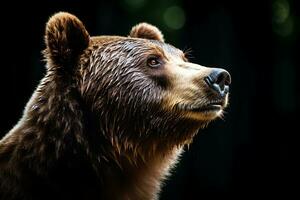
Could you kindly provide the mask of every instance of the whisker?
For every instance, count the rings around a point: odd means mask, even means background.
[[[192,54],[193,50],[190,48],[184,48],[183,51],[184,56],[188,59],[190,59],[194,58]]]

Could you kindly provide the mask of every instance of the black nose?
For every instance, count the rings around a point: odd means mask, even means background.
[[[226,70],[218,68],[214,68],[210,74],[205,78],[205,81],[207,84],[213,91],[218,93],[219,95],[224,96],[229,92],[229,86],[231,82],[231,77],[229,73]]]

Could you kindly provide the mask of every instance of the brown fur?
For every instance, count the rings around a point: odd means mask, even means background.
[[[184,145],[190,143],[197,130],[221,114],[191,113],[188,108],[205,105],[211,97],[202,79],[209,73],[209,69],[188,62],[181,51],[170,45],[163,43],[163,36],[157,28],[144,23],[133,27],[129,37],[109,36],[90,37],[83,25],[76,17],[67,13],[59,13],[50,18],[46,28],[46,48],[44,52],[47,63],[47,72],[26,106],[23,116],[16,126],[0,141],[0,199],[13,200],[64,199],[157,199],[161,184],[177,161]],[[149,67],[147,58],[154,55],[158,57],[164,67],[156,69]],[[196,70],[191,73],[189,68]]]
[[[164,38],[163,35],[160,30],[156,27],[147,23],[141,23],[133,27],[130,33],[130,37],[137,38],[142,38],[156,40],[163,42],[164,42]]]

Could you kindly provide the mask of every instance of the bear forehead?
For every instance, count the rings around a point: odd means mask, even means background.
[[[152,40],[139,38],[135,38],[116,36],[98,36],[94,37],[91,37],[91,45],[98,48],[105,47],[113,48],[117,50],[125,52],[134,51],[146,52],[148,51],[155,54],[156,53],[160,54],[173,56],[178,57],[184,57],[184,53],[179,49],[170,44],[166,43],[156,40]]]

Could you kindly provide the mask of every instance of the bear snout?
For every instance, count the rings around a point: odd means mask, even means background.
[[[228,71],[225,70],[220,68],[213,68],[208,76],[207,75],[204,79],[206,83],[211,90],[213,92],[219,96],[224,97],[228,94],[229,90],[229,86],[231,83],[231,77]]]

